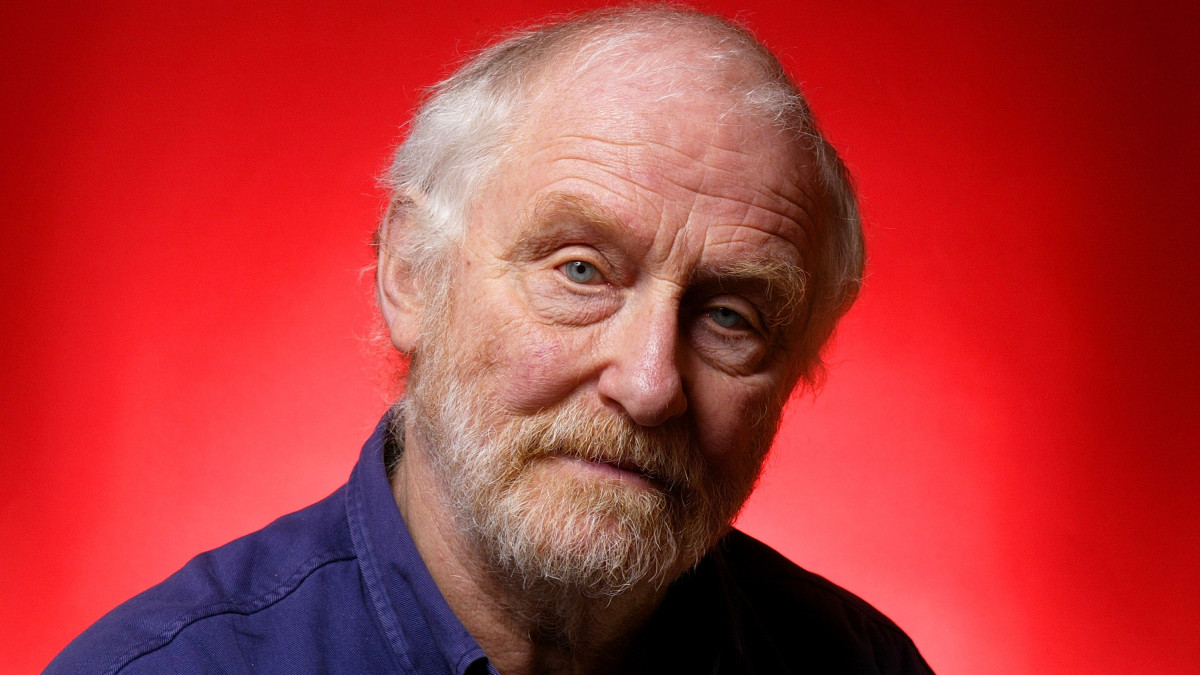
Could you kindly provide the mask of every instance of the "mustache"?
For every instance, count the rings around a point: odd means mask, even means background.
[[[694,444],[692,430],[680,420],[672,420],[657,427],[643,427],[622,416],[604,411],[598,412],[573,401],[532,415],[521,420],[513,436],[514,461],[522,465],[551,456],[562,456],[608,464],[644,475],[671,491],[685,490],[698,484],[704,472],[704,466]]]

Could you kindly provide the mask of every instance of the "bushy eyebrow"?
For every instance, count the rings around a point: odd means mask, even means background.
[[[735,262],[715,270],[708,271],[700,270],[693,277],[693,283],[705,283],[732,290],[745,285],[760,289],[767,302],[768,315],[765,319],[774,327],[789,323],[797,316],[805,298],[808,274],[798,265],[776,258],[762,257]]]
[[[628,228],[615,214],[590,199],[561,192],[552,192],[538,198],[531,209],[521,217],[517,236],[511,251],[537,255],[555,247],[562,228],[548,227],[550,223],[567,223],[573,221],[581,225],[586,225],[589,231],[598,231],[602,237],[614,239],[628,232]]]

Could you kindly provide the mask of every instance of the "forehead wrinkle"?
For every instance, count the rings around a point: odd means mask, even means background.
[[[794,223],[801,236],[807,239],[807,229],[812,221],[805,204],[784,195],[777,190],[765,184],[753,183],[752,187],[763,188],[749,190],[753,198],[748,199],[733,195],[708,194],[704,188],[709,179],[706,171],[698,186],[672,178],[672,172],[654,173],[654,178],[686,193],[693,206],[702,199],[717,202],[731,202],[743,205],[740,218],[727,216],[729,220],[737,224],[748,224],[751,209],[760,209],[778,218],[785,226],[777,228],[782,232],[786,227],[786,223]],[[623,182],[637,187],[639,197],[635,200],[651,204],[656,211],[661,211],[663,205],[655,205],[648,195],[657,195],[664,199],[669,199],[660,191],[623,167],[611,167],[591,157],[580,155],[557,157],[552,163],[569,162],[586,162],[590,167]],[[630,198],[611,187],[572,173],[566,180],[590,183],[625,200]],[[742,178],[739,173],[722,169],[712,168],[737,179]],[[689,211],[688,223],[692,222],[694,216],[698,215],[693,207]],[[788,205],[796,208],[797,214],[789,213]],[[744,181],[738,181],[744,185],[752,185]],[[801,195],[807,197],[801,189]]]
[[[759,208],[800,226],[802,234],[806,234],[805,228],[812,223],[807,205],[811,205],[811,197],[806,191],[807,181],[790,180],[788,168],[793,166],[786,153],[778,155],[774,152],[753,154],[740,148],[727,148],[713,141],[708,145],[704,156],[695,158],[697,162],[704,164],[707,169],[695,191],[704,193],[704,187],[711,180],[710,171],[728,177],[730,184],[745,187],[751,198],[746,200],[740,196],[728,195],[726,199],[744,203],[747,207],[747,216],[750,208]],[[726,167],[724,162],[711,160],[709,154],[731,154],[746,158],[751,164],[750,170]],[[798,214],[792,215],[788,207],[794,207]],[[773,178],[759,177],[765,174],[774,174]],[[688,186],[671,181],[687,190]],[[795,192],[789,196],[785,191]]]
[[[765,206],[759,205],[759,207],[769,211],[784,219],[790,220],[798,225],[803,238],[807,240],[809,233],[815,222],[812,215],[813,200],[807,189],[801,189],[797,190],[800,199],[794,199],[765,184],[762,186],[782,203],[790,205],[798,211],[799,217],[794,217],[784,212],[785,209],[775,209]],[[807,181],[803,184],[807,187]]]
[[[800,241],[807,240],[807,213],[802,206],[781,197],[781,201],[798,207],[800,218],[788,213],[786,208],[772,203],[773,200],[745,199],[729,195],[708,195],[700,189],[691,189],[663,175],[661,179],[684,190],[688,195],[688,217],[683,230],[701,218],[711,221],[709,227],[727,227],[748,228],[768,235],[781,237],[799,248]],[[754,210],[760,210],[772,216],[767,222],[758,222],[750,216]],[[798,240],[794,241],[784,233],[793,229],[799,234]],[[716,207],[709,213],[704,213],[702,207],[706,204],[712,204]],[[737,204],[736,210],[730,207]]]
[[[703,167],[704,173],[713,172],[740,178],[741,172],[720,166],[720,162],[715,163],[708,157],[716,152],[740,156],[752,161],[754,155],[740,148],[726,148],[712,141],[705,141],[701,152],[691,152],[670,143],[641,138],[634,140],[622,140],[577,134],[565,134],[559,136],[549,143],[535,151],[533,155],[548,151],[560,144],[580,140],[624,150],[642,148],[652,151],[644,156],[654,159],[654,163],[668,165],[682,169],[681,173],[695,172],[694,164]],[[606,154],[616,155],[617,152],[592,154],[578,153],[563,155],[562,159],[574,159],[599,163]],[[672,184],[695,191],[698,186],[691,186],[681,182],[672,180]],[[677,157],[662,157],[656,151]],[[654,172],[665,176],[667,172]],[[774,195],[778,191],[767,189]],[[626,168],[635,169],[632,165]]]
[[[704,153],[695,155],[666,144],[650,140],[628,141],[612,141],[604,139],[594,139],[601,143],[621,147],[649,147],[663,150],[705,167],[696,181],[680,180],[676,176],[690,174],[683,162],[676,163],[683,171],[653,171],[645,169],[639,172],[635,167],[610,167],[598,158],[579,155],[560,158],[590,162],[608,174],[650,192],[659,192],[638,177],[638,173],[646,173],[665,184],[702,196],[744,203],[751,208],[759,208],[798,225],[803,235],[813,222],[810,210],[812,198],[803,187],[808,181],[790,181],[781,176],[779,182],[747,178],[747,172],[728,168],[706,158],[710,153],[717,152],[752,158],[752,154],[742,150],[722,147],[714,143],[707,145]],[[741,195],[710,192],[708,186],[717,181],[715,175],[728,177],[727,185],[745,188],[750,200]],[[783,190],[789,185],[796,186],[795,195],[786,195]],[[668,163],[670,159],[657,157],[657,162]],[[770,163],[778,166],[781,162],[772,157]],[[771,183],[783,183],[782,189]],[[584,136],[572,136],[572,138],[588,138]],[[792,206],[797,213],[789,213]]]
[[[720,162],[715,163],[708,157],[715,153],[730,154],[745,158],[753,165],[755,154],[736,147],[724,147],[713,139],[702,141],[692,140],[691,145],[704,145],[698,152],[691,152],[676,145],[688,143],[681,141],[676,144],[644,138],[625,140],[578,133],[561,133],[532,151],[530,157],[551,151],[563,145],[571,146],[575,141],[585,141],[584,145],[612,146],[614,151],[591,154],[578,151],[562,155],[561,159],[572,159],[599,163],[604,161],[603,157],[621,154],[623,159],[626,155],[615,151],[643,148],[650,150],[645,156],[655,158],[655,163],[668,164],[682,169],[686,172],[695,169],[688,164],[701,165],[705,170],[740,178],[741,172],[720,166]],[[673,180],[677,186],[693,189],[695,188]],[[655,150],[677,157],[661,157]],[[771,157],[771,164],[783,163],[777,158]],[[776,190],[768,188],[768,193],[777,194]],[[714,130],[714,137],[720,133]]]
[[[642,192],[656,192],[653,187],[641,181],[619,169],[596,161],[596,159],[582,156],[564,156],[554,159],[553,163],[577,161],[587,163],[592,167],[620,181],[634,185]],[[575,172],[565,178],[571,180],[579,180],[589,182],[605,188],[606,191],[615,192],[611,187],[601,185],[593,180],[583,178]]]
[[[707,195],[685,190],[687,203],[671,205],[660,203],[661,194],[614,170],[599,168],[621,181],[637,185],[643,189],[628,194],[593,179],[573,175],[552,183],[586,184],[623,202],[632,202],[645,206],[617,211],[603,205],[592,195],[578,193],[570,188],[546,192],[537,198],[533,208],[524,213],[521,227],[527,237],[535,237],[545,221],[556,209],[604,228],[610,236],[618,234],[628,235],[634,231],[629,223],[643,221],[639,213],[652,212],[657,214],[658,226],[652,229],[660,233],[672,210],[687,212],[685,223],[674,231],[670,245],[653,247],[660,251],[656,259],[670,259],[685,241],[699,219],[709,219],[707,241],[712,242],[714,233],[728,233],[720,239],[725,242],[737,241],[736,233],[748,234],[747,230],[783,239],[800,253],[809,234],[804,225],[780,210],[760,204],[724,197]],[[723,213],[703,214],[697,206],[699,202],[736,203],[740,207],[736,213],[726,208]],[[755,209],[760,209],[772,215],[776,224],[756,222],[749,214]],[[799,239],[794,240],[783,233],[790,229],[798,233]]]
[[[705,170],[697,184],[672,177],[677,173],[688,173],[687,163],[662,157],[656,158],[656,163],[673,163],[684,171],[656,171],[646,168],[639,170],[635,165],[611,166],[608,158],[618,154],[617,152],[591,154],[577,151],[556,157],[551,163],[576,161],[589,163],[615,178],[628,182],[644,190],[655,191],[646,181],[637,179],[636,174],[645,173],[682,190],[704,193],[704,186],[711,181],[710,171],[730,178],[729,185],[750,187],[755,196],[771,197],[783,204],[794,206],[799,212],[799,218],[788,215],[786,207],[766,204],[772,199],[753,200],[749,203],[800,224],[812,222],[808,207],[804,202],[811,202],[811,198],[804,189],[797,189],[797,196],[788,196],[768,181],[746,181],[742,172],[723,167],[705,158],[707,154],[714,152],[733,154],[750,159],[752,154],[737,148],[725,148],[713,141],[705,143],[704,152],[693,154],[669,144],[648,139],[622,140],[580,133],[561,134],[531,153],[530,158],[565,145],[571,146],[571,141],[582,141],[620,149],[641,148],[658,149],[703,166]],[[789,181],[782,177],[778,182],[799,186],[801,181]],[[770,163],[777,166],[783,163],[779,158],[772,158]],[[736,201],[747,201],[731,195],[724,197]]]
[[[739,201],[741,208],[740,217],[728,217],[727,225],[739,228],[736,232],[743,232],[747,229],[757,231],[767,235],[779,237],[785,240],[800,252],[804,251],[804,243],[808,240],[807,217],[800,220],[781,209],[753,202]],[[758,209],[773,217],[760,220],[751,217],[752,212]],[[793,231],[798,235],[795,240],[789,235],[789,231]],[[801,216],[807,215],[801,208]],[[733,237],[728,238],[731,242]]]

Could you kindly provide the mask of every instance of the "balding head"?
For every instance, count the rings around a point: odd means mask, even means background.
[[[685,9],[652,5],[600,10],[516,33],[478,53],[447,79],[431,88],[415,117],[386,177],[393,196],[377,239],[395,264],[422,283],[426,293],[437,297],[446,287],[444,255],[462,242],[474,206],[530,118],[558,102],[598,96],[613,97],[633,83],[645,98],[725,105],[728,116],[754,120],[775,130],[780,147],[787,147],[813,203],[809,204],[802,329],[796,332],[793,349],[802,356],[799,375],[809,384],[817,384],[823,372],[820,351],[859,291],[864,257],[860,221],[853,189],[837,153],[819,132],[806,102],[775,57],[746,30],[723,19]]]

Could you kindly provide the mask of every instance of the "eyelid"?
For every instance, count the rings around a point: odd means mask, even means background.
[[[555,268],[571,281],[572,284],[585,286],[602,284],[607,283],[599,266],[587,260],[577,257],[559,265]],[[570,266],[580,263],[591,267],[593,271],[593,276],[585,281],[577,280],[571,277]]]
[[[719,295],[711,298],[702,305],[701,312],[705,314],[714,309],[725,308],[741,316],[745,324],[744,330],[752,331],[767,338],[768,334],[767,326],[760,311],[750,302],[737,296],[727,295]],[[722,330],[731,331],[738,331],[738,327],[726,327],[718,325]],[[710,318],[715,323],[715,319]]]
[[[567,264],[574,261],[579,261],[594,265],[600,277],[607,281],[612,278],[613,270],[605,256],[594,248],[586,245],[570,245],[559,248],[547,256],[553,269],[561,269]]]

